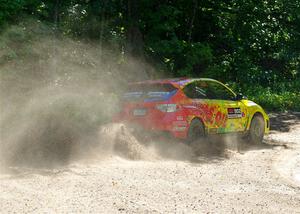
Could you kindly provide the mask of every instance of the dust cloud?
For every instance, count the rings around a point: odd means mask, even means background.
[[[167,138],[161,139],[140,139],[133,135],[126,124],[110,124],[111,118],[121,108],[117,97],[124,89],[127,82],[147,79],[156,75],[153,68],[144,62],[112,51],[113,47],[108,48],[93,42],[76,41],[62,36],[57,36],[48,28],[37,22],[32,21],[19,26],[13,26],[0,35],[0,83],[1,87],[0,96],[0,167],[18,166],[31,167],[55,167],[68,164],[76,160],[97,158],[98,160],[115,155],[130,159],[156,160],[161,159],[192,160],[197,155],[213,155],[225,152],[210,146],[206,143],[198,142],[197,149]]]
[[[111,117],[119,110],[118,94],[122,93],[128,81],[135,81],[148,78],[152,68],[141,61],[112,52],[112,48],[107,48],[91,42],[77,41],[54,35],[50,29],[35,21],[18,26],[13,26],[0,35],[0,82],[1,86],[0,99],[0,165],[5,166],[53,167],[63,164],[67,164],[74,159],[91,154],[105,139],[98,135],[102,125],[110,121]]]

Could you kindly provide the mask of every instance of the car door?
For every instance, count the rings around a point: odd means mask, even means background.
[[[202,80],[198,80],[193,82],[186,86],[183,90],[186,96],[191,99],[191,103],[185,106],[189,108],[189,114],[191,118],[197,117],[202,119],[208,133],[217,133],[218,127],[224,127],[227,117],[221,110],[220,102],[214,99],[210,99],[210,93],[209,84]]]
[[[221,133],[238,132],[246,130],[246,108],[244,104],[238,100],[235,99],[236,95],[228,88],[224,85],[216,81],[208,81],[207,83],[209,86],[209,91],[208,95],[209,99],[219,107],[218,112],[220,111],[225,117],[224,123],[220,124],[216,121],[217,124],[219,124],[217,128],[217,133]],[[216,115],[215,120],[219,119]]]

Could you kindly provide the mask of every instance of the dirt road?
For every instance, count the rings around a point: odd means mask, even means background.
[[[74,162],[68,166],[51,169],[37,169],[16,167],[4,168],[0,174],[0,213],[21,212],[27,213],[31,212],[88,213],[300,213],[300,114],[273,114],[271,122],[273,125],[271,134],[265,140],[265,144],[261,146],[244,146],[239,152],[224,150],[216,152],[209,152],[196,158],[189,158],[189,150],[183,145],[175,145],[173,149],[168,149],[171,144],[160,145],[155,147],[149,147],[144,152],[158,156],[139,160],[129,160],[114,154],[102,158]]]

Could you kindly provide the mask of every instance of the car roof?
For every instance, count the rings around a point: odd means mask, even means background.
[[[168,83],[173,85],[177,87],[182,87],[191,82],[199,80],[200,81],[212,81],[217,82],[219,81],[209,78],[168,78],[170,79],[165,79],[149,80],[136,82],[130,83],[130,85],[141,84],[166,84]]]

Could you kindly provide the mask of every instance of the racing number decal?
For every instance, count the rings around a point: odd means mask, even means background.
[[[227,109],[228,113],[228,119],[241,118],[242,118],[242,113],[240,108],[229,108]]]

